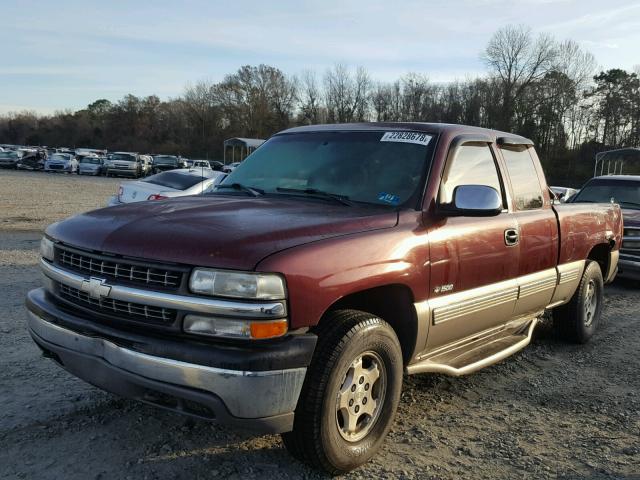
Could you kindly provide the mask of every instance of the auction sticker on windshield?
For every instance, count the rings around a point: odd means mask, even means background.
[[[411,143],[424,145],[428,145],[429,141],[431,140],[432,136],[424,133],[414,132],[408,132],[397,131],[393,132],[385,132],[380,141],[383,142],[392,142]]]

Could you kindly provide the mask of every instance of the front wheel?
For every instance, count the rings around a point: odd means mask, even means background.
[[[589,261],[586,266],[579,285],[574,295],[568,303],[554,310],[554,324],[562,339],[575,343],[587,343],[594,334],[600,322],[604,297],[604,284],[601,270],[599,264],[594,261]]]
[[[354,310],[338,310],[327,315],[320,330],[317,349],[307,373],[296,410],[293,431],[282,435],[285,446],[296,458],[332,474],[344,473],[364,464],[374,456],[381,446],[392,424],[401,394],[403,369],[402,354],[398,339],[392,327],[382,319],[368,313]]]

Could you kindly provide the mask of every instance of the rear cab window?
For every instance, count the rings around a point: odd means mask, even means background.
[[[514,202],[516,210],[522,211],[540,209],[544,206],[544,197],[541,184],[535,164],[530,152],[531,147],[523,146],[502,146],[500,150],[505,161],[506,168],[509,176],[512,189]]]

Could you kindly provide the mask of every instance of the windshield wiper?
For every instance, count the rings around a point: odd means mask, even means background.
[[[330,199],[335,201],[343,205],[349,206],[353,205],[348,196],[327,192],[313,188],[300,189],[294,188],[280,187],[275,188],[278,192],[289,193],[298,193],[321,198]]]
[[[216,190],[226,188],[233,189],[239,191],[245,192],[255,197],[262,195],[264,195],[264,190],[257,188],[248,186],[238,183],[232,183],[230,184],[221,184],[217,185]]]

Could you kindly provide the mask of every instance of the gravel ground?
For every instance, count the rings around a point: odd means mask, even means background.
[[[518,355],[464,379],[425,374],[406,378],[396,424],[376,460],[344,478],[496,479],[513,478],[640,478],[640,332],[640,289],[636,284],[617,282],[607,288],[603,323],[596,337],[586,346],[567,345],[556,340],[547,324],[539,328],[534,343]],[[286,453],[278,436],[257,436],[186,418],[107,394],[69,375],[52,362],[42,358],[26,332],[23,302],[26,291],[39,285],[37,249],[42,227],[47,223],[94,206],[102,205],[117,181],[0,171],[0,198],[2,202],[0,230],[0,307],[5,314],[0,318],[0,349],[3,353],[0,377],[0,478],[84,479],[89,478],[324,478],[320,474],[295,461]]]
[[[117,193],[118,184],[124,179],[81,176],[68,174],[21,171],[0,169],[0,230],[18,231],[23,230],[43,230],[48,225],[77,213],[105,206],[108,198]]]

